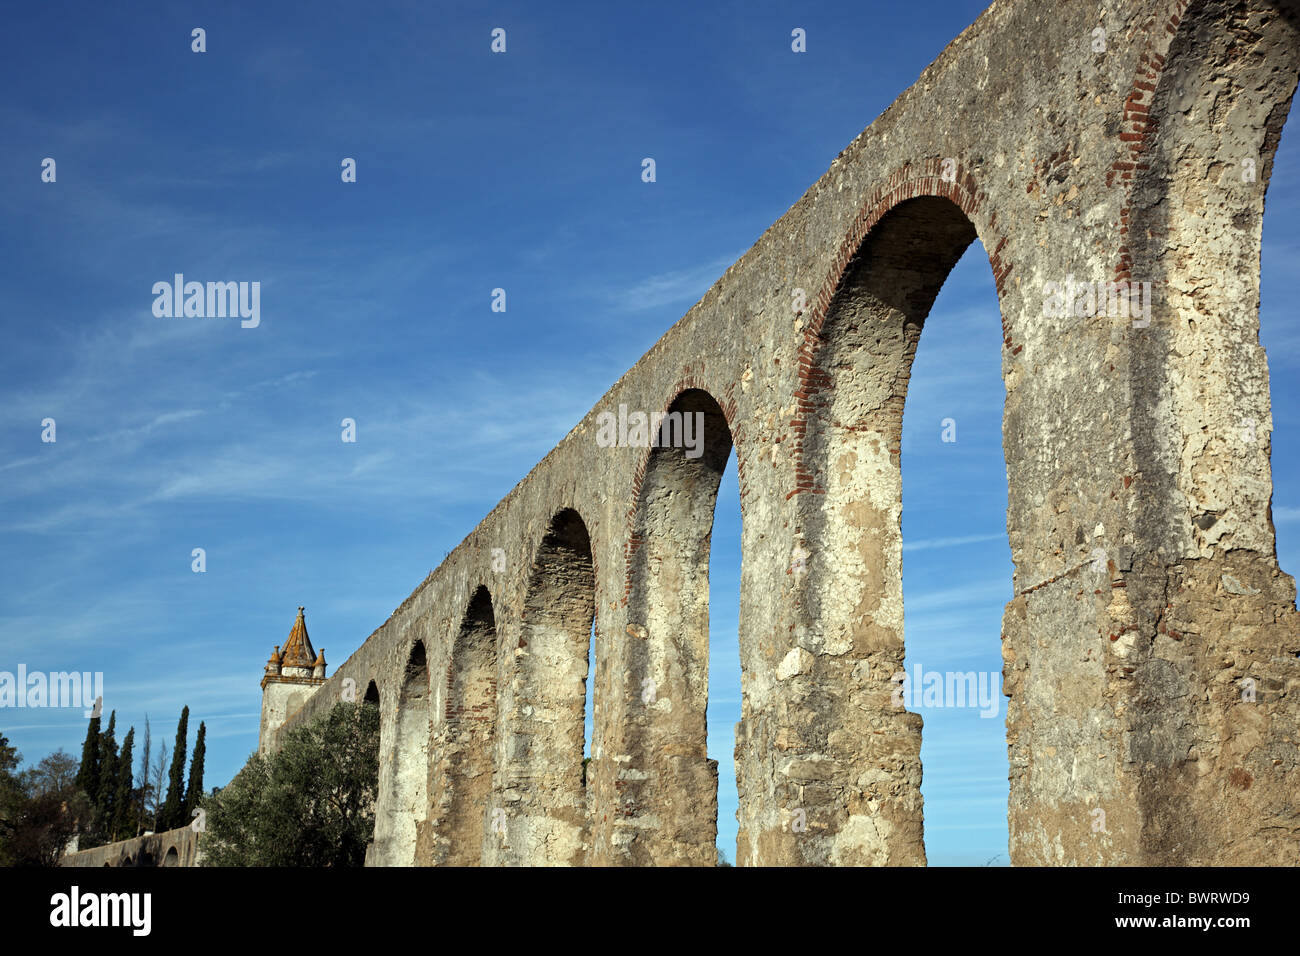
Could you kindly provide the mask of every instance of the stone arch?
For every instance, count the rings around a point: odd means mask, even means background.
[[[747,833],[766,833],[764,857],[830,864],[921,865],[925,862],[921,792],[920,716],[893,706],[893,678],[904,666],[900,447],[903,413],[911,367],[927,314],[948,274],[979,233],[981,199],[970,176],[958,168],[953,183],[929,168],[887,183],[865,208],[840,260],[842,268],[823,288],[805,331],[796,439],[798,522],[788,572],[800,597],[797,621],[772,681],[802,705],[774,715],[781,740],[774,765],[780,820],[742,820],[741,860],[760,852]],[[984,237],[999,295],[1010,266],[999,260],[1003,242]],[[1004,344],[1012,348],[1010,331],[1003,320]]]
[[[411,865],[416,863],[417,827],[427,816],[428,753],[431,729],[430,698],[430,678],[424,642],[418,639],[412,647],[405,666],[397,706],[394,748],[394,763],[391,783],[393,824],[390,838],[389,859],[394,865]]]
[[[1127,188],[1115,281],[1152,284],[1150,325],[1127,333],[1132,346],[1120,371],[1132,411],[1131,466],[1136,494],[1127,499],[1126,520],[1141,544],[1125,582],[1123,626],[1115,629],[1127,648],[1125,663],[1132,675],[1119,694],[1131,750],[1125,757],[1142,771],[1118,782],[1125,816],[1108,815],[1108,823],[1131,848],[1131,862],[1147,865],[1218,865],[1242,858],[1294,866],[1300,858],[1295,844],[1272,836],[1297,825],[1292,795],[1300,784],[1300,764],[1277,758],[1300,723],[1300,703],[1278,690],[1296,679],[1300,646],[1294,579],[1278,566],[1272,511],[1271,406],[1267,360],[1259,340],[1261,242],[1266,191],[1300,71],[1300,4],[1274,0],[1180,0],[1167,4],[1127,94],[1124,121],[1129,150],[1116,161],[1107,178]],[[1247,702],[1241,688],[1247,682],[1271,690]]]
[[[628,552],[628,640],[621,662],[626,674],[624,744],[632,762],[618,795],[623,818],[633,822],[640,836],[628,846],[628,863],[716,865],[718,763],[708,758],[706,725],[709,679],[709,566],[711,533],[718,488],[734,443],[724,408],[703,388],[688,387],[673,395],[660,427],[651,429],[654,446],[647,452],[634,504]]]
[[[583,782],[584,718],[589,647],[595,610],[595,568],[588,526],[574,508],[565,508],[554,515],[532,562],[517,641],[512,641],[513,678],[501,705],[509,721],[502,760],[494,790],[498,799],[490,811],[503,813],[503,832],[488,840],[493,860],[523,860],[542,865],[580,865],[585,862],[588,833],[586,789]]]
[[[446,678],[445,720],[440,732],[440,765],[434,777],[432,802],[439,816],[435,824],[435,861],[441,865],[478,866],[483,858],[485,837],[490,830],[497,709],[497,658],[498,640],[491,593],[481,584],[471,596],[452,647]]]
[[[177,867],[180,865],[178,849],[173,846],[168,849],[161,864],[162,867]]]
[[[817,462],[806,453],[805,438],[811,423],[810,414],[818,405],[817,396],[831,384],[825,357],[825,328],[834,308],[840,306],[853,268],[860,267],[868,239],[879,230],[885,219],[892,218],[896,229],[904,218],[894,213],[912,199],[926,200],[928,210],[942,209],[932,203],[944,199],[957,206],[984,245],[1000,300],[1013,264],[1005,257],[1006,237],[999,231],[997,209],[988,210],[988,199],[969,170],[954,158],[933,157],[919,164],[907,163],[897,169],[874,189],[858,211],[806,313],[797,312],[801,340],[798,345],[799,389],[794,396],[800,400],[793,420],[795,437],[796,487],[787,497],[805,493],[824,493],[818,483]],[[1005,347],[1014,355],[1022,350],[1013,340],[1013,331],[1005,313],[1002,318]],[[947,274],[945,270],[934,289],[932,301]]]
[[[380,695],[376,681],[372,679],[369,683],[363,698],[363,703],[372,704],[376,706],[380,706]]]
[[[1135,521],[1159,536],[1168,557],[1204,556],[1214,550],[1245,550],[1276,558],[1270,503],[1272,488],[1270,457],[1271,414],[1266,363],[1258,337],[1260,258],[1264,203],[1275,154],[1300,73],[1300,4],[1273,0],[1175,0],[1142,60],[1124,107],[1128,149],[1109,174],[1129,187],[1115,280],[1150,281],[1155,289],[1151,327],[1133,337],[1133,354],[1127,370],[1136,411],[1134,461],[1151,490],[1136,501]],[[1172,434],[1152,402],[1171,407],[1183,434]]]

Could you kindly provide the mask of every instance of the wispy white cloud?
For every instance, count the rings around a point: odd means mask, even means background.
[[[119,429],[105,433],[98,433],[87,436],[85,440],[91,443],[106,442],[116,443],[150,435],[159,429],[172,424],[189,420],[205,413],[202,409],[186,409],[158,414],[143,425]]]
[[[1272,508],[1273,519],[1275,524],[1282,523],[1289,523],[1300,521],[1300,507],[1288,506],[1282,506]]]
[[[961,547],[967,545],[995,541],[1006,540],[1007,536],[1003,531],[998,533],[971,535],[909,541],[905,538],[902,547],[903,552],[910,552]]]
[[[904,602],[906,610],[913,612],[926,612],[957,607],[975,608],[999,600],[1004,593],[1009,597],[1012,587],[1011,578],[988,578],[975,582],[964,583],[951,587],[920,591],[914,594],[905,590]]]
[[[605,290],[602,297],[621,310],[632,312],[683,304],[688,307],[700,298],[742,254],[743,250],[702,265],[688,267],[645,277],[631,284]]]

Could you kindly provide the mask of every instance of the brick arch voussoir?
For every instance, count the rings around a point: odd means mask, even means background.
[[[1159,132],[1159,120],[1151,112],[1157,89],[1166,65],[1168,52],[1191,0],[1168,0],[1162,12],[1152,16],[1144,30],[1145,44],[1123,105],[1123,117],[1120,134],[1121,153],[1106,172],[1106,186],[1117,186],[1125,190],[1120,226],[1121,240],[1114,273],[1114,281],[1130,281],[1133,263],[1128,238],[1134,191],[1141,174],[1150,168],[1145,154]]]
[[[932,157],[919,164],[907,163],[897,169],[874,190],[860,208],[820,286],[802,330],[797,352],[798,371],[797,412],[790,425],[794,441],[795,487],[785,495],[785,501],[799,494],[825,494],[825,490],[818,485],[815,470],[805,458],[804,438],[819,394],[831,384],[828,373],[820,367],[821,333],[831,307],[846,278],[849,265],[873,229],[896,207],[911,199],[930,197],[950,199],[970,219],[987,253],[999,301],[1013,265],[1004,254],[1007,239],[997,226],[997,213],[970,171],[960,163],[946,175],[942,167],[945,158]],[[1004,311],[1000,309],[1004,346],[1016,355],[1023,346],[1015,344]]]

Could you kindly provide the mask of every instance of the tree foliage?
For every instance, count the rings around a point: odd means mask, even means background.
[[[140,758],[139,783],[139,798],[136,810],[136,835],[144,832],[146,815],[151,795],[150,772],[152,754],[151,731],[150,721],[146,712],[145,719],[146,728],[144,735],[144,743]]]
[[[95,813],[94,825],[95,835],[105,842],[112,842],[111,824],[115,813],[119,770],[119,757],[118,746],[115,739],[115,711],[113,711],[100,743],[100,765],[97,786],[97,798],[94,804]]]
[[[205,754],[205,741],[206,731],[204,722],[200,722],[196,738],[196,742],[191,762],[187,787],[181,816],[183,822],[192,819],[194,809],[198,807],[203,795],[203,781]]]
[[[115,787],[114,812],[110,822],[109,842],[130,838],[136,835],[136,808],[137,794],[134,788],[132,765],[135,732],[133,726],[124,739],[118,764],[118,772]]]
[[[91,818],[92,808],[77,783],[78,760],[61,750],[46,756],[36,767],[18,773],[21,757],[4,736],[0,734],[0,866],[53,866],[77,830],[80,822]]]
[[[0,866],[15,866],[12,851],[12,839],[26,799],[18,769],[21,762],[21,754],[12,746],[4,735],[0,733]]]
[[[0,734],[0,866],[54,865],[75,835],[79,850],[137,836],[144,829],[147,807],[171,828],[189,824],[190,810],[201,794],[206,730],[201,723],[187,790],[183,774],[184,741],[189,707],[184,707],[176,736],[182,752],[180,760],[172,760],[172,794],[176,803],[166,816],[160,798],[167,762],[167,748],[163,746],[153,782],[149,774],[150,733],[146,718],[145,747],[141,757],[142,779],[137,783],[133,773],[135,730],[131,727],[118,750],[115,711],[102,730],[100,716],[90,718],[80,760],[59,749],[43,758],[36,766],[20,771],[21,755]]]
[[[255,753],[231,784],[202,802],[207,814],[203,846],[205,866],[281,866],[308,867],[364,865],[366,848],[373,836],[378,770],[379,716],[376,705],[363,703],[340,703],[315,721],[286,734],[280,751],[268,757]]]
[[[34,767],[29,769],[22,774],[23,789],[29,796],[38,796],[54,793],[64,793],[75,788],[78,769],[78,761],[64,750],[58,750],[46,756]]]
[[[157,829],[161,831],[183,826],[188,822],[185,818],[184,809],[185,794],[184,783],[185,760],[187,743],[189,708],[185,705],[179,721],[170,769],[168,787],[165,800],[158,815]]]
[[[99,716],[93,716],[90,720],[82,751],[80,768],[76,783],[82,792],[86,794],[92,806],[97,802],[101,767],[101,720]]]

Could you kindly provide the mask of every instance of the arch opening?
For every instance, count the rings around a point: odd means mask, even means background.
[[[1148,107],[1158,120],[1140,143],[1127,234],[1119,268],[1154,286],[1153,322],[1134,342],[1127,378],[1135,411],[1135,465],[1148,485],[1136,519],[1171,560],[1220,552],[1258,553],[1266,561],[1277,561],[1269,501],[1272,493],[1270,387],[1260,337],[1261,242],[1266,192],[1274,176],[1274,159],[1300,74],[1300,7],[1276,0],[1194,0],[1184,9]],[[1171,416],[1178,433],[1170,434]]]
[[[1217,865],[1246,856],[1258,862],[1296,863],[1296,848],[1271,838],[1292,819],[1292,787],[1278,773],[1272,757],[1300,724],[1300,706],[1273,689],[1283,685],[1300,650],[1294,579],[1280,568],[1273,492],[1274,400],[1260,319],[1265,193],[1277,176],[1275,160],[1300,73],[1300,10],[1294,2],[1193,0],[1174,19],[1158,76],[1145,77],[1150,94],[1129,94],[1154,120],[1143,126],[1128,215],[1128,239],[1121,266],[1154,288],[1151,325],[1134,336],[1125,379],[1133,410],[1133,466],[1144,486],[1132,509],[1143,547],[1126,583],[1134,614],[1153,635],[1133,662],[1131,734],[1147,743],[1132,805],[1133,861],[1149,865]],[[1256,707],[1271,715],[1254,742],[1233,741],[1236,721]],[[1169,694],[1170,673],[1192,692]]]
[[[898,693],[905,680],[902,441],[904,409],[920,335],[942,286],[978,235],[975,225],[956,202],[941,196],[921,196],[899,202],[880,219],[851,259],[820,328],[808,390],[802,464],[819,493],[803,495],[791,571],[801,581],[804,621],[794,628],[793,664],[804,707],[836,719],[800,722],[792,714],[779,732],[794,741],[791,748],[827,756],[846,778],[825,780],[812,792],[793,783],[778,791],[779,804],[790,807],[778,838],[793,859],[842,865],[922,865],[926,863],[920,754],[922,718]],[[1001,646],[997,617],[989,625],[984,655]],[[852,781],[852,767],[878,767],[862,781]],[[835,821],[817,835],[808,820]],[[939,422],[931,433],[939,441]]]
[[[637,502],[633,534],[636,547],[629,562],[629,621],[637,639],[627,647],[627,669],[631,680],[626,728],[632,760],[646,775],[636,783],[629,781],[624,793],[640,825],[651,824],[653,834],[632,844],[631,857],[635,864],[717,864],[718,763],[708,756],[707,713],[709,698],[710,562],[711,540],[718,489],[733,446],[732,434],[723,410],[712,396],[700,389],[686,389],[667,408],[669,426],[649,454]]]
[[[366,848],[365,855],[366,864],[370,865],[374,859],[374,849],[376,845],[376,836],[379,831],[379,824],[376,804],[379,792],[379,765],[377,761],[375,777],[371,782],[370,792],[375,795],[367,808],[367,812],[373,815],[375,820],[370,840]],[[371,679],[362,698],[363,705],[370,706],[378,709],[380,705],[380,694],[376,681]],[[384,752],[381,740],[380,753]],[[380,723],[382,729],[382,717]]]
[[[428,758],[431,724],[429,705],[430,697],[430,680],[424,641],[416,641],[408,657],[397,707],[393,776],[391,785],[393,822],[390,853],[393,864],[408,866],[416,863],[417,825],[426,818],[428,808],[426,797],[429,765]]]
[[[447,675],[447,696],[441,742],[441,767],[433,784],[442,791],[435,794],[433,804],[440,806],[442,818],[436,829],[439,862],[449,866],[478,866],[483,859],[485,835],[489,832],[497,707],[497,631],[491,595],[483,585],[473,592],[454,643]]]
[[[715,504],[709,556],[709,614],[710,648],[706,721],[709,754],[717,763],[717,834],[718,866],[731,866],[736,858],[739,799],[738,729],[742,718],[742,667],[739,648],[742,536],[742,519],[737,454],[733,447],[724,467]]]
[[[924,717],[921,749],[924,846],[928,865],[1007,865],[1009,770],[1002,677],[1001,625],[1004,607],[1013,597],[1013,570],[1006,526],[1007,470],[1001,439],[1005,390],[1001,374],[1002,337],[997,294],[981,243],[976,239],[953,268],[930,309],[909,378],[900,447],[903,505],[901,519],[905,661],[899,688],[904,704]]]
[[[1272,160],[1268,185],[1268,202],[1261,233],[1261,259],[1260,344],[1265,350],[1270,379],[1272,430],[1269,436],[1272,489],[1269,518],[1275,533],[1275,551],[1279,568],[1293,577],[1300,566],[1300,348],[1300,318],[1291,304],[1300,300],[1300,272],[1294,265],[1300,242],[1300,191],[1293,185],[1300,181],[1300,129],[1289,121],[1283,126]]]
[[[528,859],[548,865],[580,865],[586,862],[585,849],[588,837],[587,786],[584,781],[585,715],[589,651],[595,611],[595,572],[590,536],[586,524],[576,510],[568,507],[554,516],[532,563],[516,652],[516,677],[506,698],[511,721],[504,774],[495,790],[499,800],[511,794],[510,807],[496,806],[504,812],[502,842],[514,852],[529,851]]]

